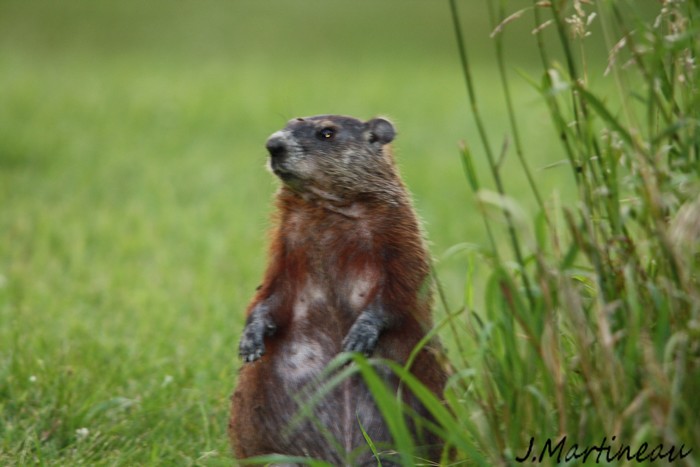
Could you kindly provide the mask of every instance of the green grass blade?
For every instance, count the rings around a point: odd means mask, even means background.
[[[380,459],[379,453],[373,441],[369,435],[366,431],[358,415],[357,418],[358,425],[365,440],[370,448],[371,451],[377,461],[377,465],[380,467],[382,466],[381,457]]]

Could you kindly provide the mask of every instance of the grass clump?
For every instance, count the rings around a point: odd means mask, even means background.
[[[571,204],[543,197],[524,157],[508,92],[509,80],[501,51],[510,20],[524,21],[524,11],[507,17],[505,1],[491,9],[498,64],[517,153],[538,203],[538,213],[529,221],[521,212],[501,176],[499,162],[484,130],[455,3],[451,4],[471,106],[496,192],[485,191],[474,167],[475,150],[463,147],[464,168],[484,218],[492,242],[476,256],[489,260],[490,269],[483,310],[467,312],[468,330],[477,343],[476,355],[467,355],[473,374],[454,377],[452,403],[479,426],[470,436],[490,463],[582,461],[588,447],[608,447],[598,459],[630,462],[646,442],[651,452],[639,453],[642,459],[655,460],[675,446],[675,458],[691,464],[700,443],[700,427],[694,417],[700,410],[700,290],[699,285],[700,153],[698,73],[695,61],[698,50],[698,2],[662,2],[657,12],[639,11],[626,2],[535,2],[526,12],[534,18],[533,32],[543,67],[539,78],[529,78],[546,102],[578,194]],[[604,94],[593,85],[594,66],[587,61],[590,34],[601,34],[610,53],[604,74],[616,83],[616,94]],[[540,37],[549,31],[556,35],[560,51]],[[505,230],[507,242],[496,241],[500,228]],[[551,439],[551,449],[540,457],[546,440]],[[535,449],[525,457],[532,437]],[[491,211],[501,211],[501,222]],[[554,448],[565,439],[560,451]]]

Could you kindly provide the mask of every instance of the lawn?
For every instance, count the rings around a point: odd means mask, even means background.
[[[383,114],[394,121],[400,134],[393,147],[424,222],[450,309],[463,306],[469,263],[452,247],[462,244],[487,244],[483,224],[463,173],[458,148],[462,139],[475,150],[477,170],[486,170],[466,96],[447,3],[399,0],[332,3],[321,1],[164,2],[4,1],[0,5],[0,464],[95,465],[180,464],[231,464],[226,435],[228,401],[239,365],[236,349],[245,307],[259,281],[264,265],[265,237],[276,181],[265,169],[264,140],[292,117],[330,112],[366,118]],[[529,163],[546,198],[571,198],[573,178],[560,150],[545,105],[524,76],[536,71],[534,41],[511,40],[506,48],[513,95]],[[472,54],[479,104],[495,146],[509,145],[507,120],[484,7],[463,3],[466,40]],[[509,148],[503,170],[511,192],[528,212],[535,206],[523,174]],[[528,32],[531,25],[513,24],[513,29]]]

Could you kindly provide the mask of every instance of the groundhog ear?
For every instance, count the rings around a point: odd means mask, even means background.
[[[382,118],[376,118],[367,122],[369,130],[369,140],[371,144],[377,142],[383,145],[392,142],[396,135],[396,132],[391,122]]]

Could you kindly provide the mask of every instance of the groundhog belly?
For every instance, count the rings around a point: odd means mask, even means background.
[[[323,319],[331,322],[336,321],[337,312],[324,301],[316,301],[295,309],[289,329],[275,345],[275,354],[271,358],[271,363],[277,376],[288,391],[293,392],[301,389],[308,383],[318,378],[328,363],[340,350],[340,343],[337,333],[330,334],[327,329],[319,329],[318,325],[314,323],[314,319]],[[327,316],[321,318],[322,313]]]
[[[343,336],[348,332],[351,322],[348,312],[331,303],[317,290],[309,289],[307,294],[302,294],[295,305],[293,320],[286,332],[270,343],[269,351],[263,359],[241,369],[238,388],[234,396],[234,406],[248,414],[238,414],[234,420],[247,420],[250,425],[243,431],[256,433],[257,441],[248,445],[261,447],[261,452],[275,452],[326,459],[340,465],[355,448],[365,444],[357,427],[358,419],[375,442],[389,441],[387,430],[369,391],[359,376],[348,378],[315,402],[307,417],[299,420],[300,410],[316,395],[328,378],[324,373],[326,366],[341,350]],[[357,452],[358,463],[370,454]],[[319,320],[327,325],[318,326]],[[260,443],[261,436],[266,442]]]
[[[287,394],[306,393],[319,389],[319,380],[329,362],[342,351],[342,343],[365,303],[357,297],[364,295],[369,285],[348,276],[348,283],[334,291],[320,284],[321,280],[309,279],[295,299],[288,328],[274,343],[274,355],[270,355],[270,364],[281,385],[285,387]],[[330,401],[327,403],[354,404],[354,400]],[[335,405],[335,410],[342,405]]]

